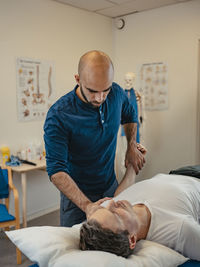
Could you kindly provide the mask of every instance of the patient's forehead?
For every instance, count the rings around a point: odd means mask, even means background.
[[[103,227],[101,228],[106,228],[112,230],[113,232],[117,232],[121,231],[126,229],[123,229],[121,219],[120,221],[118,216],[117,218],[117,215],[112,213],[112,212],[107,209],[103,207],[101,207],[95,211],[90,217],[89,220],[95,220]]]
[[[90,219],[94,217],[98,219],[100,218],[100,219],[104,218],[101,216],[106,216],[106,218],[111,217],[112,217],[113,214],[107,209],[104,207],[100,206],[90,215]]]

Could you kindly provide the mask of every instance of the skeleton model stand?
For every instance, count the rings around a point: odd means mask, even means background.
[[[135,109],[138,118],[137,129],[137,133],[136,140],[138,143],[142,143],[144,144],[143,136],[144,124],[144,120],[143,105],[143,101],[142,97],[140,93],[134,89],[134,85],[136,76],[134,72],[129,72],[125,74],[125,92],[127,95],[130,101],[133,105]],[[125,158],[125,155],[127,147],[127,142],[123,127],[122,125],[121,130],[121,134],[119,138],[118,139],[118,150],[116,162],[116,169],[118,180],[119,181],[121,180],[124,174],[125,170],[124,162]]]

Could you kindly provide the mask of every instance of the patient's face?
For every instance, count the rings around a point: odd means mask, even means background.
[[[129,202],[125,200],[117,201],[111,200],[108,204],[106,208],[100,206],[90,215],[88,219],[90,220],[94,219],[95,220],[104,228],[110,229],[111,230],[116,233],[120,231],[122,231],[127,230],[130,234],[138,228],[138,223],[137,218],[132,206]]]

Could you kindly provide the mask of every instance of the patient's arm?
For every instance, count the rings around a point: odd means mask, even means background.
[[[130,163],[127,168],[124,176],[122,180],[116,190],[114,196],[116,196],[130,186],[135,183],[136,173],[132,165]]]
[[[132,165],[130,163],[127,168],[124,176],[122,180],[116,190],[114,196],[116,196],[130,186],[135,183],[136,173]],[[146,148],[140,144],[138,142],[137,147],[137,149],[145,156],[147,152]]]

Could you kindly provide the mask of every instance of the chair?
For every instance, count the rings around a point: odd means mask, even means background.
[[[5,228],[5,230],[9,231],[10,227],[11,226],[15,226],[15,230],[20,228],[19,213],[19,201],[18,192],[13,183],[12,176],[11,168],[9,167],[5,167],[1,168],[0,166],[0,228]],[[15,216],[11,215],[9,212],[9,199],[11,191],[13,192],[14,198],[15,212]],[[17,264],[21,264],[21,254],[20,250],[16,247],[17,260]]]

